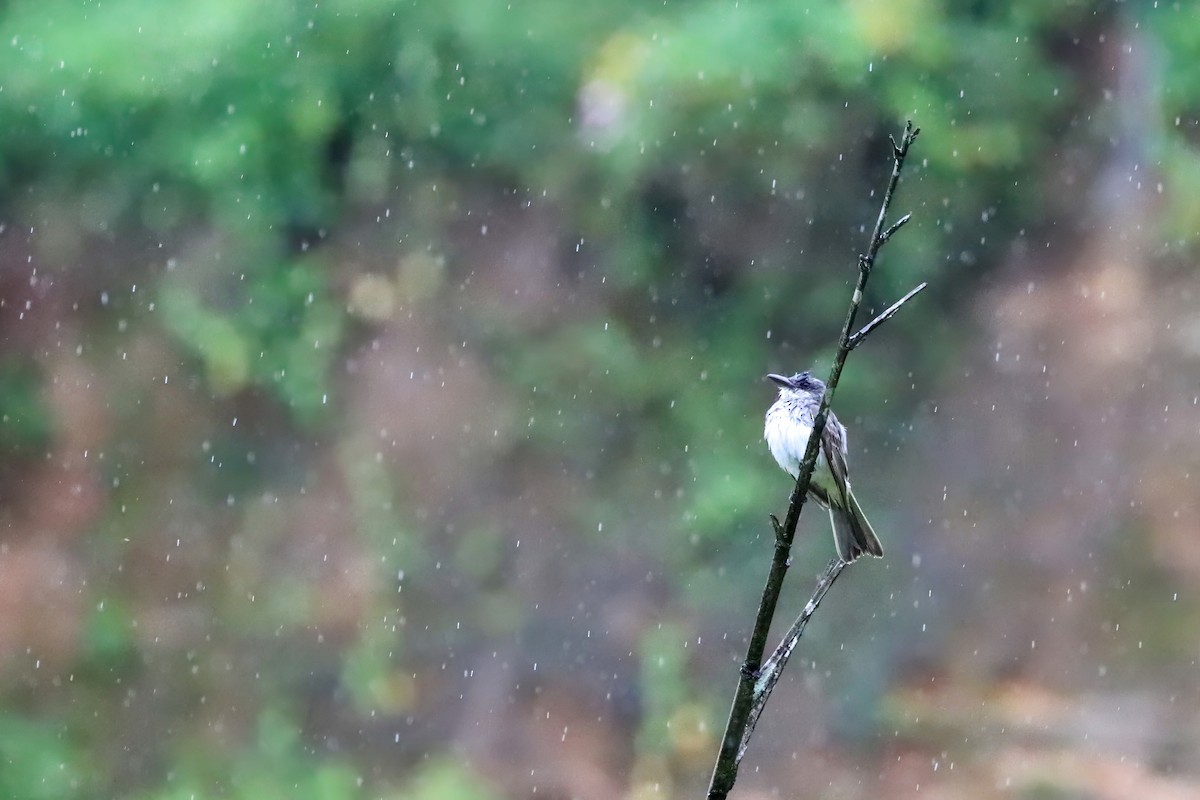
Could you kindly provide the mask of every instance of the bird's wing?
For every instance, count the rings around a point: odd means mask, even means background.
[[[846,452],[845,432],[843,427],[831,413],[822,435],[822,450],[834,479],[835,484],[843,502],[841,506],[845,508],[849,508],[848,467],[845,456]]]

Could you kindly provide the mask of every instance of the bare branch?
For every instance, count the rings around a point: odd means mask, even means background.
[[[917,286],[868,323],[850,338],[849,345],[851,349],[855,348],[877,327],[897,313],[901,306],[927,287],[927,283],[923,282]]]
[[[754,697],[748,722],[744,732],[738,756],[739,760],[743,757],[747,745],[770,695],[807,625],[822,600],[848,563],[835,556],[828,564],[818,582],[813,594],[799,616],[794,622],[756,676]]]
[[[724,800],[733,786],[752,731],[751,717],[756,721],[786,660],[786,656],[776,659],[777,668],[769,685],[759,683],[763,678],[762,660],[771,624],[791,557],[790,552],[800,514],[806,499],[829,410],[845,361],[852,349],[851,333],[862,299],[864,289],[879,251],[888,238],[904,224],[905,218],[885,231],[886,218],[908,152],[919,131],[908,121],[899,145],[893,140],[893,167],[875,226],[868,244],[867,252],[858,258],[859,273],[844,323],[837,351],[790,498],[788,511],[781,526],[773,516],[772,523],[776,533],[774,553],[747,649],[746,657],[739,671],[739,680],[707,795],[710,800]],[[832,577],[819,587],[810,611],[798,621],[799,627],[792,645],[826,591],[845,565],[838,561],[839,567],[831,565]]]

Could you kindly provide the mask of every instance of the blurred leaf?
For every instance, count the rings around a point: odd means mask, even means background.
[[[260,263],[243,274],[223,298],[221,311],[205,303],[196,288],[178,281],[166,284],[162,296],[165,325],[203,362],[210,386],[218,396],[239,391],[251,382],[274,393],[304,424],[315,424],[326,410],[332,389],[328,373],[342,336],[343,315],[327,294],[324,276],[314,261]]]
[[[250,376],[248,343],[231,320],[204,307],[196,296],[187,291],[169,289],[162,294],[161,302],[167,325],[199,356],[205,367],[207,378],[214,391],[220,395],[236,392],[243,388]]]

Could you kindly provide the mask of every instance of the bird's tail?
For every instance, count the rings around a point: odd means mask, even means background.
[[[834,534],[835,544],[839,557],[846,563],[852,562],[864,554],[869,554],[875,557],[883,557],[883,548],[853,493],[847,486],[848,509],[841,509],[830,505],[830,513]]]

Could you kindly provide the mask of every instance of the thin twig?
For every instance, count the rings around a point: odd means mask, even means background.
[[[868,323],[850,338],[849,344],[851,349],[855,348],[876,328],[896,313],[902,305],[926,288],[928,283],[923,282],[913,289]]]
[[[851,332],[863,295],[863,291],[880,249],[897,226],[885,232],[886,217],[909,149],[919,132],[909,121],[899,145],[893,140],[893,168],[867,251],[858,258],[859,273],[840,338],[837,351],[790,498],[788,511],[782,525],[773,519],[776,536],[774,553],[747,649],[746,657],[739,671],[739,680],[707,795],[710,800],[724,800],[736,780],[739,765],[749,739],[747,730],[754,707],[757,682],[763,674],[762,660],[770,627],[791,557],[790,552],[800,514],[804,504],[815,467],[818,449],[836,387],[846,359],[852,349]]]
[[[882,235],[882,239],[881,244],[884,243],[904,225],[911,219],[911,214],[906,214],[889,227]]]
[[[746,728],[743,734],[738,756],[739,762],[742,757],[769,697],[806,627],[825,595],[848,564],[835,556],[828,564],[819,580],[812,596],[804,608],[760,670],[755,684],[754,697]]]

